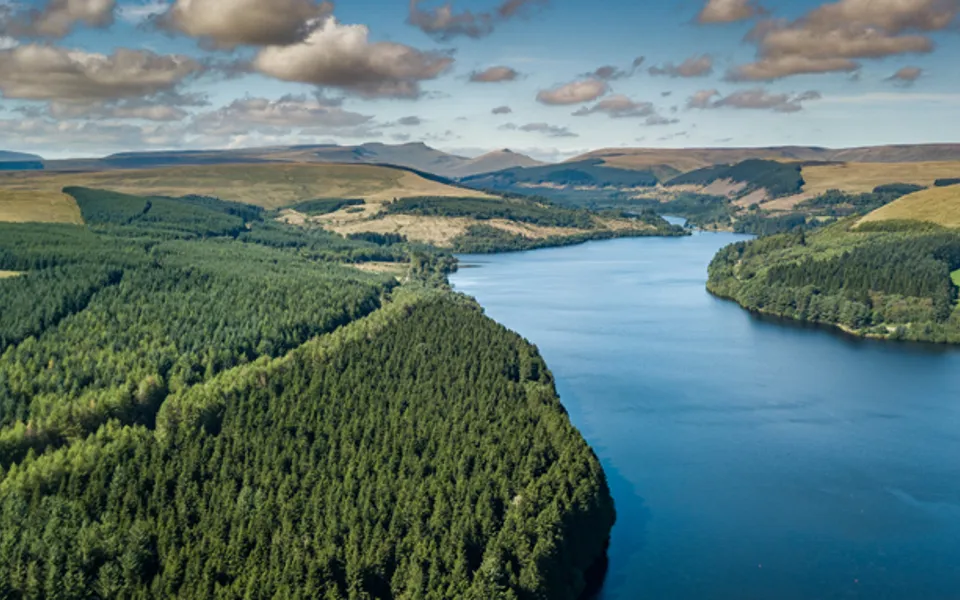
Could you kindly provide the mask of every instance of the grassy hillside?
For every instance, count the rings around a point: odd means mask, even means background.
[[[105,189],[132,194],[167,196],[206,195],[272,209],[308,200],[328,198],[362,198],[377,202],[412,196],[457,196],[488,197],[483,193],[455,187],[427,179],[409,171],[378,166],[356,165],[259,164],[255,165],[233,165],[197,166],[144,170],[124,170],[76,173],[0,173],[0,221],[15,222],[39,221],[48,222],[79,222],[79,214],[71,197],[61,191],[70,186]]]
[[[865,223],[888,221],[913,220],[934,223],[951,228],[960,228],[960,186],[950,186],[948,187],[936,187],[916,192],[903,197],[866,215],[860,222]]]
[[[838,189],[852,193],[867,192],[880,185],[897,182],[916,184],[926,187],[933,186],[936,179],[960,176],[960,162],[934,162],[870,163],[846,163],[830,165],[816,165],[803,167],[802,175],[806,183],[803,190],[807,196],[814,196],[832,189]]]
[[[960,233],[916,221],[872,222],[851,230],[854,220],[847,219],[814,234],[788,233],[732,245],[720,251],[709,267],[708,289],[717,295],[735,300],[749,310],[803,321],[835,325],[858,335],[885,338],[960,343],[960,311],[955,273],[960,266]]]
[[[478,600],[520,598],[578,599],[605,548],[615,516],[601,465],[567,418],[554,389],[553,378],[535,348],[483,315],[477,304],[450,291],[444,277],[453,260],[448,255],[398,240],[386,244],[278,224],[262,209],[200,196],[176,199],[71,188],[88,225],[0,223],[0,269],[24,274],[0,280],[0,595],[1,598],[369,598],[436,597]],[[343,264],[392,262],[406,264],[402,279],[348,268]]]
[[[682,172],[686,172],[718,164],[731,164],[750,159],[760,159],[787,162],[802,162],[813,161],[867,163],[899,163],[945,161],[960,161],[960,144],[919,144],[915,145],[897,145],[836,149],[817,147],[795,146],[748,148],[692,148],[674,149],[652,148],[614,148],[600,149],[572,158],[569,162],[577,162],[588,159],[601,159],[607,164],[621,168],[648,169],[656,165],[668,165]]]

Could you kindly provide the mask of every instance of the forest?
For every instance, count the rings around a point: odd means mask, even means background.
[[[550,373],[534,347],[484,316],[477,304],[450,291],[444,277],[456,264],[449,254],[393,236],[346,238],[317,229],[279,224],[263,210],[207,197],[147,198],[73,187],[85,225],[0,224],[0,269],[24,273],[0,283],[0,598],[171,598],[444,598],[577,599],[604,551],[615,514],[601,467],[559,403]],[[403,278],[363,272],[351,264],[391,260],[407,267]]]
[[[589,229],[595,226],[594,219],[588,211],[566,209],[553,206],[540,204],[527,200],[511,200],[476,198],[420,197],[398,199],[386,205],[386,214],[414,214],[424,216],[469,217],[480,220],[501,219],[545,226]]]
[[[855,220],[845,219],[814,233],[799,231],[765,237],[728,246],[718,253],[709,267],[708,289],[716,295],[734,300],[749,310],[802,321],[838,325],[853,333],[871,337],[960,344],[960,309],[957,302],[959,289],[950,274],[960,268],[960,234],[935,225],[911,222],[887,222],[854,227]]]

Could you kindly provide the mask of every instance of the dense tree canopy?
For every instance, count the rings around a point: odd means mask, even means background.
[[[346,239],[330,233],[278,224],[261,210],[208,198],[143,198],[73,189],[88,226],[0,225],[0,269],[24,271],[20,277],[0,280],[0,598],[27,599],[161,598],[576,599],[586,585],[589,570],[604,551],[615,513],[600,465],[559,404],[550,374],[534,347],[484,316],[476,304],[447,290],[443,275],[454,265],[450,256],[397,238]],[[366,260],[400,260],[409,267],[403,286],[391,276],[369,274],[345,265]]]
[[[721,250],[710,265],[708,288],[716,294],[734,299],[748,309],[806,321],[838,324],[857,332],[870,335],[942,342],[960,342],[960,310],[957,306],[958,291],[950,273],[960,268],[960,234],[933,225],[909,222],[869,224],[851,231],[849,221],[839,223],[815,234],[783,234],[735,244]]]

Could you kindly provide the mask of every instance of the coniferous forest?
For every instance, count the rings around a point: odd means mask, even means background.
[[[960,268],[960,234],[930,223],[892,221],[855,225],[856,219],[846,219],[813,234],[799,231],[765,237],[728,246],[716,255],[709,268],[708,289],[717,295],[735,300],[749,310],[809,322],[838,325],[853,333],[873,337],[935,342],[960,343],[960,309],[957,286],[951,275]]]
[[[22,273],[0,283],[0,598],[172,598],[517,598],[578,598],[604,550],[615,515],[601,466],[560,406],[549,371],[533,346],[483,315],[477,304],[447,289],[444,276],[455,263],[450,255],[401,240],[348,239],[327,232],[278,224],[264,210],[204,197],[146,198],[72,188],[87,225],[0,224],[0,270]],[[369,261],[400,263],[407,271],[402,278],[364,272],[353,265]]]

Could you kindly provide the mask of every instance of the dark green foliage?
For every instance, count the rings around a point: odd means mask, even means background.
[[[660,181],[653,172],[617,168],[603,164],[603,159],[588,159],[588,160],[533,167],[518,167],[462,178],[461,182],[470,187],[478,189],[508,190],[519,184],[547,184],[565,186],[576,186],[585,185],[601,187],[611,186],[622,187],[653,187]]]
[[[68,187],[63,190],[75,198],[85,222],[89,225],[130,226],[123,234],[171,237],[187,237],[238,236],[245,228],[245,218],[260,219],[260,210],[238,210],[238,204],[207,197],[191,196],[182,199],[136,196],[103,190],[75,187]]]
[[[498,598],[575,600],[584,587],[584,573],[602,552],[615,515],[599,463],[564,415],[541,357],[518,337],[484,317],[476,306],[446,296],[400,306],[368,324],[360,323],[329,342],[323,337],[277,362],[238,369],[167,401],[156,437],[142,428],[106,428],[76,447],[24,463],[0,482],[0,578],[15,594],[84,599],[91,589],[111,597],[180,598]]]
[[[799,203],[796,208],[810,214],[823,216],[842,217],[857,214],[861,215],[866,214],[911,193],[924,189],[920,186],[898,183],[878,186],[870,193],[853,194],[834,189],[828,191],[818,196]]]
[[[487,253],[521,251],[541,248],[574,245],[588,241],[624,237],[664,236],[668,237],[688,235],[689,233],[683,227],[671,225],[657,216],[660,223],[656,229],[595,230],[573,235],[561,236],[550,236],[543,238],[530,238],[487,225],[471,225],[464,234],[453,239],[454,251],[460,253]],[[651,219],[647,215],[644,220]]]
[[[319,199],[301,202],[290,207],[294,210],[309,215],[319,215],[331,213],[346,207],[359,206],[365,204],[364,199]]]
[[[708,225],[729,225],[732,210],[730,202],[725,197],[692,193],[681,193],[674,199],[666,202],[651,204],[662,214],[672,215],[686,218],[690,225],[701,227]]]
[[[740,214],[734,224],[734,231],[738,233],[746,233],[763,236],[793,231],[799,229],[812,229],[822,225],[821,221],[813,220],[808,222],[806,215],[802,213],[772,214]]]
[[[388,214],[413,214],[430,216],[467,217],[483,220],[494,219],[503,219],[546,226],[588,229],[594,227],[594,221],[589,212],[564,209],[532,202],[497,199],[475,198],[420,197],[399,199],[385,206]]]
[[[960,267],[960,234],[935,228],[912,227],[910,223],[888,224],[893,226],[847,232],[840,223],[808,238],[804,232],[775,236],[730,246],[720,251],[710,265],[708,289],[716,294],[734,299],[748,309],[805,321],[839,324],[862,334],[939,342],[960,342],[960,311],[957,307],[957,287],[951,280],[951,273]]]
[[[873,194],[886,195],[893,195],[900,197],[926,189],[926,186],[906,183],[892,183],[878,186],[873,189]]]
[[[360,232],[348,234],[346,237],[351,240],[369,242],[381,246],[388,246],[403,243],[407,241],[406,237],[400,234],[393,233]]]
[[[765,188],[771,197],[787,196],[801,192],[804,182],[801,173],[802,165],[794,163],[784,163],[768,160],[751,159],[732,165],[715,165],[683,174],[668,181],[666,185],[706,185],[724,179],[748,184],[744,191],[751,191]]]
[[[937,187],[944,187],[956,185],[960,184],[960,178],[943,178],[935,180],[934,184]]]
[[[567,419],[556,395],[551,375],[533,347],[484,316],[476,304],[445,289],[444,275],[456,265],[451,255],[391,238],[352,240],[315,229],[289,227],[211,198],[115,198],[79,191],[95,223],[88,226],[0,225],[0,269],[27,271],[0,284],[0,455],[0,598],[30,599],[161,598],[339,599],[356,598],[576,600],[585,587],[586,573],[603,552],[615,515],[599,462]],[[411,263],[406,283],[335,264],[379,253]],[[217,219],[239,221],[243,228],[215,236]]]

